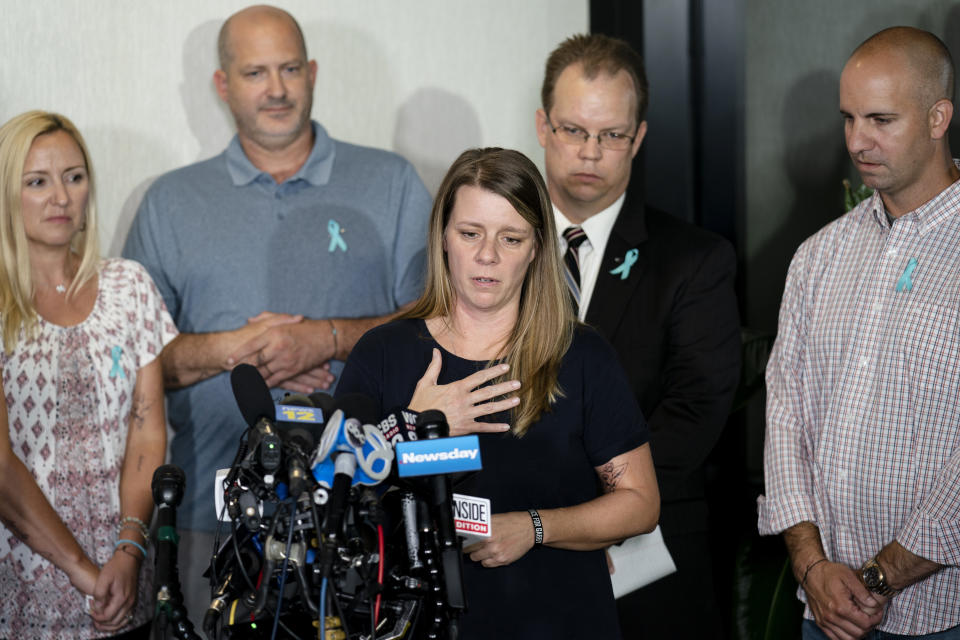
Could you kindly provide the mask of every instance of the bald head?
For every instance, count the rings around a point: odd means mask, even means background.
[[[307,60],[307,53],[303,33],[299,25],[292,15],[281,9],[266,5],[256,5],[244,9],[230,16],[224,23],[219,33],[218,40],[218,52],[220,69],[226,72],[233,58],[234,47],[232,40],[232,35],[236,27],[250,26],[267,22],[276,22],[285,23],[290,26],[296,35],[303,60]]]
[[[855,49],[846,67],[867,61],[898,65],[906,72],[905,76],[915,83],[914,89],[922,107],[927,109],[940,100],[945,99],[953,101],[954,89],[954,66],[949,50],[938,37],[929,32],[911,27],[893,27],[881,31],[869,38]]]

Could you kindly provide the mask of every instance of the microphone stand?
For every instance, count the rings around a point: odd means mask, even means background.
[[[154,473],[151,485],[154,502],[158,508],[157,553],[155,562],[156,568],[157,603],[155,616],[162,637],[165,633],[167,624],[172,623],[172,630],[175,637],[181,640],[201,640],[188,617],[180,588],[177,561],[177,548],[179,537],[176,531],[176,509],[182,500],[185,483],[185,476],[182,470],[174,465],[162,465]]]
[[[456,535],[452,505],[452,493],[449,478],[445,475],[435,475],[428,478],[429,511],[434,515],[440,546],[440,567],[442,571],[444,602],[447,610],[446,621],[446,639],[455,640],[459,635],[459,617],[467,607],[462,568],[462,547],[460,539]],[[423,411],[418,417],[416,428],[418,438],[422,440],[430,440],[449,436],[449,426],[443,413],[437,410]]]

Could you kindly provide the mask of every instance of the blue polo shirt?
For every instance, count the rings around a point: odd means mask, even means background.
[[[153,277],[180,332],[204,333],[238,329],[263,310],[303,315],[310,318],[375,316],[385,314],[419,297],[425,270],[425,242],[431,199],[411,164],[396,154],[335,141],[314,121],[315,144],[306,162],[296,174],[280,184],[249,162],[236,136],[221,155],[162,175],[146,193],[127,238],[122,255],[142,263]],[[227,372],[167,394],[168,419],[173,429],[172,462],[184,468],[188,485],[178,517],[185,529],[211,531],[215,529],[214,472],[231,464],[246,425],[235,403]],[[338,375],[344,363],[334,361],[331,370]]]

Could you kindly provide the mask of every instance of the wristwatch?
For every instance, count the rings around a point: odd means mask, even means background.
[[[897,591],[889,586],[886,580],[886,576],[877,561],[876,556],[865,562],[860,569],[860,578],[866,588],[870,591],[879,595],[886,597],[894,595]]]

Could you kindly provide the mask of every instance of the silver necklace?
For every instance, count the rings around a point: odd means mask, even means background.
[[[62,294],[66,292],[66,287],[62,283],[57,285],[56,285],[55,289],[57,293]]]

